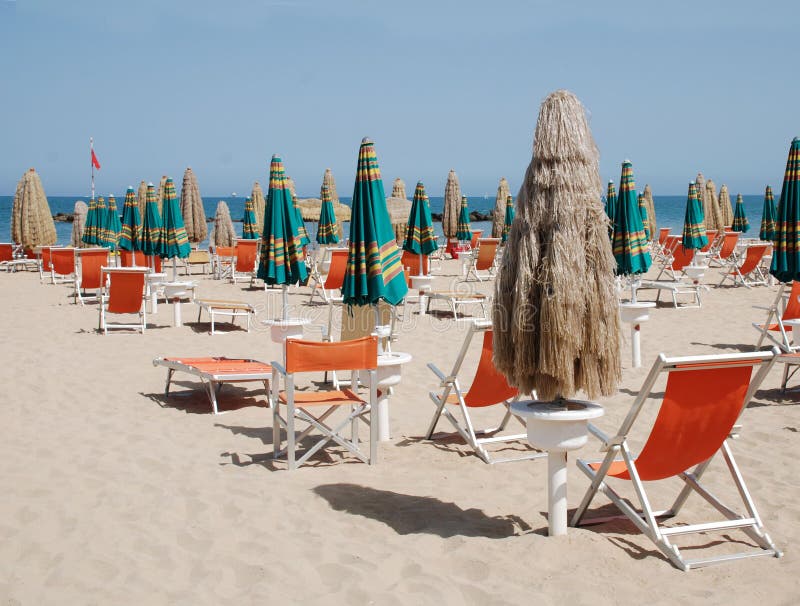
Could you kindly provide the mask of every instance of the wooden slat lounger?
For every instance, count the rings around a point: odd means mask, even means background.
[[[211,335],[215,334],[215,316],[227,316],[231,318],[232,323],[236,317],[242,317],[246,318],[246,327],[248,332],[250,331],[251,319],[255,314],[255,307],[251,304],[239,301],[203,299],[195,299],[195,303],[199,306],[198,317],[198,323],[203,310],[209,314],[211,323]]]
[[[428,305],[429,308],[431,300],[443,300],[448,303],[453,314],[454,320],[459,320],[457,308],[464,305],[480,305],[484,319],[488,319],[486,306],[490,301],[490,296],[480,293],[467,293],[452,291],[432,291],[427,293],[429,298]]]

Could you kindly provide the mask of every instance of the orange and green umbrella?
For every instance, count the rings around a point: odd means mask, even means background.
[[[501,237],[503,244],[507,241],[515,215],[515,210],[512,196],[508,195],[506,199],[505,218]]]
[[[795,280],[800,280],[800,138],[794,138],[791,144],[786,166],[783,184],[777,210],[777,218],[775,232],[773,254],[770,273],[781,282],[789,282]]]
[[[251,197],[247,197],[245,201],[243,223],[243,239],[258,239],[260,235],[258,228],[257,219],[255,213],[255,205],[253,200]]]
[[[471,241],[472,235],[467,197],[462,195],[461,201],[461,205],[457,223],[456,238],[460,241]]]
[[[419,255],[430,255],[438,248],[426,192],[423,182],[419,181],[416,186],[409,215],[405,239],[403,243],[403,250]]]
[[[337,222],[330,191],[327,185],[323,184],[320,191],[321,202],[321,206],[316,237],[316,242],[320,244],[334,244],[339,242]]]
[[[348,260],[342,290],[345,304],[354,305],[377,304],[381,299],[392,305],[400,304],[408,291],[399,251],[386,204],[384,189],[373,142],[365,137],[360,145],[352,206]]]
[[[761,240],[770,242],[774,239],[777,211],[775,206],[774,197],[771,186],[767,185],[766,188],[759,237]]]
[[[689,186],[682,239],[682,246],[686,249],[702,249],[708,242],[705,224],[702,204],[699,199],[696,184],[692,181]]]
[[[619,197],[616,204],[612,245],[613,252],[617,265],[616,271],[617,275],[629,275],[645,273],[652,263],[647,247],[647,240],[635,189],[635,185],[631,161],[626,160],[622,165]]]
[[[749,223],[746,216],[742,194],[738,194],[735,206],[734,215],[732,225],[732,230],[738,232],[746,232],[749,228]]]
[[[187,258],[191,252],[191,248],[185,228],[173,180],[169,178],[165,181],[162,208],[162,221],[163,229],[159,252],[159,256],[163,259]]]
[[[122,228],[119,214],[113,194],[109,195],[103,230],[103,246],[110,248],[112,250],[116,250],[118,246],[120,234]]]
[[[142,249],[141,236],[142,228],[141,221],[136,194],[133,187],[129,187],[126,192],[125,200],[123,206],[123,210],[120,235],[119,240],[119,248],[128,251],[138,251]]]

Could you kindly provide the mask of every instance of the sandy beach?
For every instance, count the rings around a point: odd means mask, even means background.
[[[225,387],[220,398],[221,415],[212,416],[207,397],[187,375],[176,375],[175,395],[162,396],[166,371],[151,364],[156,356],[225,355],[271,361],[280,353],[263,328],[209,336],[207,320],[197,325],[194,305],[185,307],[186,326],[172,327],[172,309],[163,305],[148,320],[147,334],[97,334],[97,305],[72,305],[69,286],[40,284],[38,273],[0,274],[0,314],[4,319],[0,375],[6,398],[0,417],[4,430],[0,459],[4,487],[0,507],[0,587],[2,604],[176,604],[265,603],[440,604],[795,603],[800,586],[795,541],[800,540],[800,492],[794,468],[800,422],[797,395],[779,393],[782,367],[775,367],[744,417],[744,430],[734,450],[767,528],[785,555],[782,559],[759,558],[684,573],[674,569],[632,525],[624,521],[571,530],[564,538],[547,538],[545,460],[485,465],[458,438],[431,442],[422,439],[434,408],[426,393],[437,386],[427,361],[449,369],[467,328],[442,314],[420,316],[411,308],[393,349],[413,354],[391,404],[392,441],[380,445],[380,464],[370,467],[330,449],[296,473],[273,461],[271,418],[262,391],[251,385]],[[778,287],[752,288],[713,288],[703,295],[703,309],[657,308],[642,331],[644,367],[632,370],[627,335],[623,344],[623,376],[618,395],[601,401],[607,412],[598,424],[609,432],[617,428],[658,352],[677,355],[747,351],[758,339],[750,323],[761,320]],[[280,295],[196,276],[199,296],[241,299],[259,305],[261,319],[271,315]],[[715,553],[738,549],[744,534],[690,538]],[[705,475],[710,487],[722,496],[736,497],[719,459]],[[589,483],[570,461],[568,502],[573,509]],[[446,260],[436,279],[436,289],[454,285],[460,264]],[[687,504],[685,517],[699,522],[708,512],[695,496]],[[651,498],[668,500],[678,485],[652,485]],[[296,307],[308,301],[308,288],[292,288],[289,301]],[[479,355],[475,346],[465,364],[468,380]],[[596,444],[591,442],[577,456],[596,457]],[[491,409],[475,416],[476,422],[497,415]],[[479,291],[490,292],[490,283],[472,283]],[[706,282],[718,282],[719,270],[711,270]],[[323,307],[302,308],[322,318]],[[592,509],[609,509],[601,496]]]

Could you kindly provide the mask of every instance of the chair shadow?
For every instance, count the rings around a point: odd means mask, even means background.
[[[170,408],[183,411],[188,414],[202,414],[213,415],[213,408],[205,388],[202,384],[172,379],[170,396],[165,396],[163,392],[153,393],[139,393],[157,404],[162,408]],[[225,384],[223,388],[217,393],[217,405],[220,413],[229,412],[251,407],[268,408],[268,404],[265,395],[256,393],[251,389],[229,384]],[[176,386],[185,387],[187,391],[174,392]]]
[[[433,497],[410,495],[346,483],[319,485],[312,490],[326,500],[334,510],[368,518],[381,522],[391,528],[399,535],[420,534],[430,534],[445,538],[459,536],[499,539],[530,533],[533,529],[523,519],[515,515],[499,516],[488,516],[479,509],[463,509],[454,503],[445,502]]]
[[[760,349],[753,344],[741,344],[719,343],[712,343],[692,342],[691,345],[698,345],[715,348],[715,349],[730,350],[747,353],[758,351],[769,351],[770,348],[765,346]]]
[[[232,322],[220,321],[215,321],[215,334],[219,334],[247,332],[246,327]],[[196,321],[194,322],[184,322],[184,326],[190,327],[193,332],[200,334],[211,334],[211,325],[210,321]]]
[[[457,432],[435,432],[430,440],[423,436],[408,436],[397,442],[394,446],[401,447],[414,446],[420,444],[430,445],[437,449],[462,458],[474,457],[478,461],[483,461],[467,442]],[[491,456],[520,455],[539,452],[522,439],[518,441],[500,442],[490,445],[487,449]]]

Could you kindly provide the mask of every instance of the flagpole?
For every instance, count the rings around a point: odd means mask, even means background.
[[[91,200],[94,201],[95,195],[95,185],[94,170],[93,147],[93,139],[94,138],[90,137],[90,153],[91,175]]]

